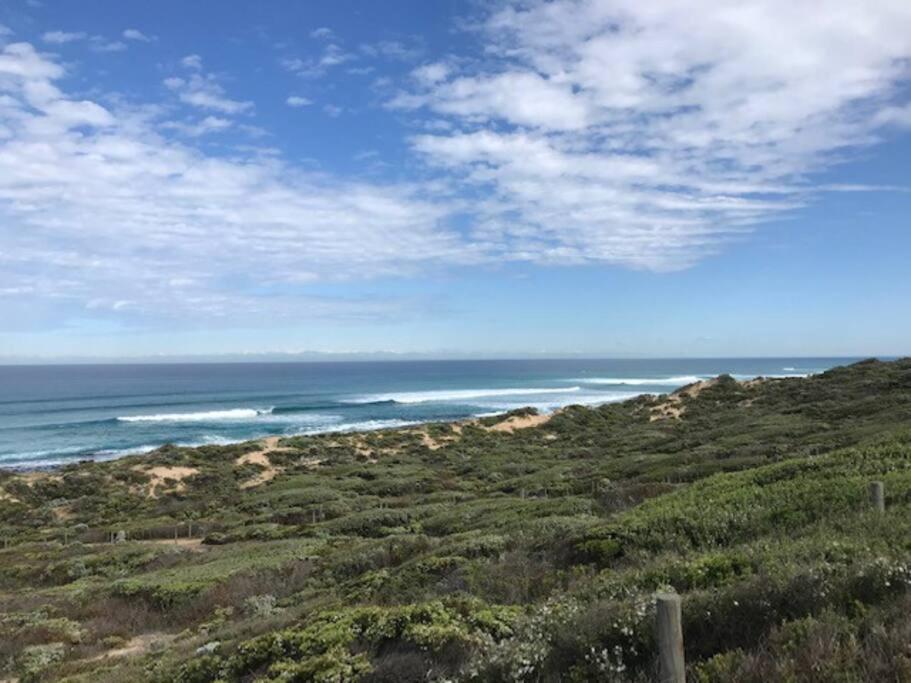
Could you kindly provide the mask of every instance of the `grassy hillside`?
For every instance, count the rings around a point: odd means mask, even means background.
[[[361,434],[311,436],[225,447],[163,448],[150,455],[70,466],[53,472],[0,475],[0,679],[96,681],[503,681],[647,681],[654,676],[653,592],[671,587],[682,595],[687,657],[693,681],[911,681],[911,359],[887,363],[868,361],[809,378],[738,382],[726,376],[678,392],[594,408],[570,407],[547,420],[528,411],[479,421]],[[868,506],[867,484],[873,479],[885,481],[888,511],[879,515]]]

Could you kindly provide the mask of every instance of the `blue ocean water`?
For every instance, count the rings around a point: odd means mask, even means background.
[[[148,451],[169,442],[181,445],[223,444],[268,436],[385,428],[427,421],[458,419],[532,406],[546,412],[571,403],[592,405],[629,398],[642,393],[664,393],[691,382],[725,373],[738,377],[807,375],[855,360],[826,358],[774,359],[624,360],[538,360],[196,364],[0,366],[0,468],[42,467],[87,459],[109,458]]]

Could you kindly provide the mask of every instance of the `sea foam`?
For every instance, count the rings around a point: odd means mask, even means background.
[[[706,377],[691,375],[686,376],[681,376],[650,378],[627,378],[607,377],[575,378],[568,381],[578,382],[589,384],[622,385],[638,386],[642,385],[681,386],[701,381]]]
[[[299,433],[305,435],[369,431],[398,428],[423,424],[424,421],[408,420],[394,418],[390,419],[378,419],[356,422],[335,426],[325,426],[320,428],[307,430]]]
[[[374,394],[350,400],[349,402],[358,404],[391,401],[402,404],[409,404],[433,402],[453,402],[494,397],[571,393],[580,391],[580,386],[545,388],[536,387],[528,388],[512,388],[423,391],[382,394]]]
[[[577,405],[594,406],[627,400],[642,395],[638,392],[621,392],[599,391],[598,392],[574,394],[571,400],[561,400],[501,401],[496,400],[478,401],[478,405],[495,410],[494,414],[501,414],[509,411],[527,407],[534,408],[542,413],[549,413],[569,405]],[[475,417],[482,417],[491,415],[491,413],[476,413]]]
[[[271,414],[272,408],[263,410],[242,408],[237,409],[205,411],[184,413],[171,413],[146,415],[124,416],[116,417],[119,422],[204,422],[224,420],[239,420],[254,419],[258,417]]]

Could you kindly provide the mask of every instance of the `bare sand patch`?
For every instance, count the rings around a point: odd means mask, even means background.
[[[122,647],[109,650],[96,656],[84,661],[99,661],[104,659],[121,657],[134,656],[145,654],[151,650],[155,645],[163,645],[171,642],[175,637],[174,635],[157,632],[152,632],[133,637]]]
[[[655,406],[650,409],[650,421],[654,422],[660,420],[675,419],[679,420],[684,413],[686,408],[683,402],[683,398],[695,398],[703,391],[708,388],[717,384],[717,378],[699,381],[680,388],[668,395],[664,401]]]
[[[132,469],[145,475],[149,478],[147,497],[152,498],[157,498],[159,494],[169,492],[183,492],[187,487],[183,480],[198,474],[199,470],[193,467],[181,466],[155,466],[147,468],[139,465],[132,468]]]
[[[676,419],[680,419],[685,409],[682,405],[679,397],[669,397],[666,401],[650,409],[651,414],[649,420],[653,422],[659,420]]]
[[[66,522],[72,520],[75,516],[73,504],[64,504],[53,507],[51,511],[54,516],[56,521],[61,522]]]
[[[445,444],[435,440],[427,431],[421,431],[420,434],[422,445],[423,445],[430,450],[437,450]]]
[[[650,410],[651,414],[650,421],[669,419],[679,419],[685,411],[684,398],[695,398],[702,392],[718,383],[718,378],[712,378],[687,385],[669,394],[664,401],[654,406]],[[740,380],[739,384],[745,388],[752,389],[773,380],[762,376],[746,380]],[[742,400],[738,405],[742,407],[751,407],[756,398]]]
[[[477,425],[477,420],[472,419],[459,422],[447,423],[451,433],[436,436],[432,436],[426,428],[419,429],[413,432],[419,435],[423,445],[430,450],[437,450],[450,444],[458,442],[462,437],[464,426]]]
[[[718,378],[712,378],[687,385],[675,391],[672,395],[685,396],[685,397],[694,398],[706,389],[718,384]]]
[[[0,489],[0,501],[5,501],[11,503],[17,503],[21,502],[19,499],[4,490]]]
[[[425,431],[418,432],[420,436],[422,445],[431,450],[437,450],[445,446],[458,441],[461,437],[461,428],[459,431],[451,435],[446,435],[438,437],[431,436],[429,432]]]
[[[512,416],[485,429],[488,431],[512,433],[517,430],[531,428],[541,426],[549,421],[555,413],[535,415]]]
[[[364,459],[370,462],[376,462],[375,453],[374,449],[368,444],[363,436],[358,436],[352,441],[350,439],[348,445],[352,447],[360,458]]]
[[[270,453],[294,450],[290,448],[286,448],[278,446],[281,437],[273,436],[262,439],[263,449],[242,455],[235,460],[235,465],[239,466],[253,464],[261,468],[260,472],[241,483],[239,488],[244,489],[252,488],[268,482],[284,471],[284,469],[272,463],[269,457]],[[309,462],[303,464],[310,466]]]
[[[31,486],[40,481],[61,481],[62,477],[61,476],[44,471],[34,471],[32,472],[26,472],[18,475],[19,479],[28,485]]]

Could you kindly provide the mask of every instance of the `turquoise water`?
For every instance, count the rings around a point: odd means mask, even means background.
[[[110,458],[147,451],[169,442],[184,445],[223,444],[267,436],[373,429],[430,421],[458,419],[532,406],[546,412],[568,404],[592,405],[629,398],[641,393],[665,393],[690,382],[728,372],[737,377],[806,375],[855,359],[802,359],[601,360],[458,361],[103,365],[45,366],[0,366],[0,467],[43,467],[92,458]]]

